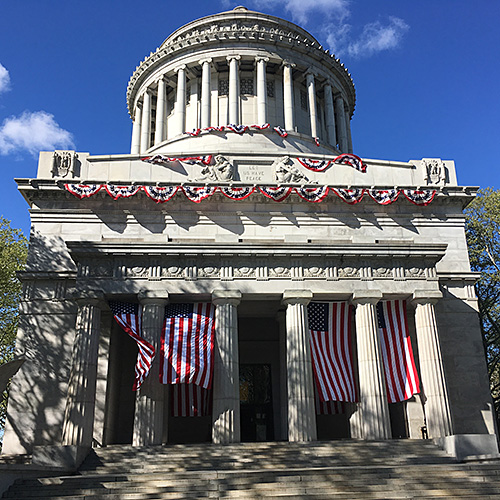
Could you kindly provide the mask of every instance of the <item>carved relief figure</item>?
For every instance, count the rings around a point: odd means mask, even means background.
[[[53,158],[53,167],[52,171],[54,177],[66,177],[70,172],[73,173],[73,169],[75,156],[75,151],[54,151]]]
[[[277,183],[301,183],[310,182],[310,180],[296,168],[293,164],[289,166],[290,160],[290,156],[285,156],[276,159],[271,166],[275,168],[275,178]]]
[[[427,179],[427,183],[435,185],[443,183],[445,179],[445,173],[444,162],[439,159],[432,159],[428,160],[423,160],[426,167]]]
[[[215,158],[215,165],[206,165],[201,171],[202,176],[194,179],[196,181],[210,181],[215,182],[219,181],[226,182],[232,181],[234,176],[234,167],[226,158],[221,155],[217,155]]]

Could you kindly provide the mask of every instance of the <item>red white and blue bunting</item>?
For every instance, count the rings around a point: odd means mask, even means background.
[[[249,128],[248,126],[244,125],[229,124],[227,127],[229,130],[234,132],[240,135],[244,134]]]
[[[366,172],[366,166],[363,162],[361,158],[353,154],[349,154],[345,153],[338,156],[333,160],[333,163],[350,165],[357,170],[362,172]]]
[[[279,134],[282,138],[286,138],[288,135],[288,134],[285,129],[279,126],[275,126],[277,127],[274,127],[274,131]]]
[[[141,159],[142,161],[154,164],[161,164],[177,162],[182,162],[190,164],[199,163],[206,165],[211,164],[213,155],[208,155],[192,157],[170,157],[160,154],[156,154],[158,155],[142,157]]]
[[[93,196],[100,191],[103,185],[99,184],[65,184],[65,188],[71,193],[80,199]]]
[[[263,186],[259,187],[259,191],[267,197],[277,202],[281,202],[285,200],[290,194],[292,190],[292,187],[282,187],[284,186],[270,187]]]
[[[162,186],[98,184],[64,184],[66,190],[80,199],[91,197],[103,189],[115,200],[122,198],[128,198],[135,195],[140,191],[144,191],[148,197],[159,203],[171,200],[180,188],[189,200],[198,203],[219,191],[225,196],[233,200],[242,200],[247,198],[257,190],[265,196],[277,202],[283,201],[293,192],[306,201],[316,203],[324,200],[330,191],[334,193],[347,204],[355,204],[360,202],[366,192],[377,204],[386,205],[396,202],[401,192],[413,204],[421,206],[428,206],[436,196],[437,190],[393,189],[338,188],[326,186],[303,187],[281,186],[223,186]]]
[[[297,159],[301,165],[310,170],[317,172],[321,172],[327,169],[331,165],[332,161],[330,160],[317,160],[305,158],[298,157]]]
[[[265,130],[270,128],[270,124],[268,123],[266,123],[262,125],[258,125],[254,124],[255,125],[250,125],[250,128],[260,130]]]

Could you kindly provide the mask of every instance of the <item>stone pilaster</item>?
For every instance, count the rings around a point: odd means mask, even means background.
[[[215,322],[214,372],[213,381],[213,419],[212,436],[213,442],[223,444],[240,441],[240,411],[239,388],[238,327],[237,307],[241,299],[241,292],[237,290],[214,290],[212,294],[212,301],[216,307]]]
[[[164,77],[162,76],[158,82],[157,104],[156,111],[156,122],[154,143],[155,145],[159,144],[165,140],[166,136],[166,82]]]
[[[212,60],[211,58],[200,61],[199,63],[202,67],[201,97],[201,128],[205,128],[210,126],[211,106],[211,66]]]
[[[284,290],[282,303],[287,306],[286,315],[287,382],[288,394],[288,441],[314,441],[317,437],[312,362],[307,317],[307,305],[314,295],[308,290]]]
[[[270,58],[264,57],[256,57],[257,71],[257,116],[258,124],[262,125],[267,122],[267,94],[266,71],[266,65]]]
[[[327,137],[327,141],[331,146],[336,147],[337,145],[335,116],[333,98],[332,89],[331,85],[328,83],[324,85],[325,104],[326,124]]]
[[[347,152],[352,154],[353,152],[352,138],[351,131],[351,123],[349,111],[346,108],[345,113],[345,117],[347,140],[347,148],[348,146]]]
[[[306,75],[306,81],[308,96],[309,112],[311,132],[311,136],[315,138],[318,137],[317,126],[317,121],[316,98],[315,77],[313,73],[309,72]]]
[[[360,401],[358,408],[359,415],[353,418],[359,428],[355,433],[360,433],[363,439],[374,440],[391,438],[391,430],[380,342],[378,331],[376,304],[382,297],[381,292],[376,290],[354,292],[352,302],[356,307],[355,321],[356,327]]]
[[[140,153],[144,153],[150,146],[151,120],[151,94],[148,88],[144,94],[143,100],[142,117],[141,132]]]
[[[134,117],[132,134],[131,147],[131,154],[139,154],[140,152],[141,131],[142,119],[142,103],[138,102],[135,108],[135,113]]]
[[[279,351],[280,373],[280,418],[281,440],[288,440],[288,403],[287,380],[287,354],[286,343],[287,339],[286,330],[286,316],[284,310],[277,313],[276,319],[279,325]]]
[[[335,97],[335,111],[337,127],[338,136],[339,148],[342,153],[347,153],[349,148],[348,147],[348,142],[346,122],[344,104],[344,100],[340,94]]]
[[[283,61],[283,88],[284,110],[284,126],[285,130],[290,131],[295,130],[294,106],[293,83],[293,68],[295,65],[288,61]]]
[[[62,436],[62,444],[88,447],[92,444],[95,408],[97,364],[100,330],[101,307],[103,306],[103,295],[98,292],[89,292],[77,300],[78,308],[76,323],[76,329],[73,347],[71,372],[69,380]]]
[[[176,91],[175,114],[175,131],[174,135],[182,135],[185,131],[186,105],[186,67],[187,66],[183,65],[175,69],[177,73],[177,87]]]
[[[156,354],[150,372],[137,393],[134,420],[133,445],[138,446],[162,444],[164,420],[164,400],[165,386],[159,382],[160,352],[160,341],[165,311],[165,306],[168,302],[168,294],[164,292],[141,292],[138,297],[142,307],[142,335],[144,339],[154,346]]]
[[[239,124],[240,120],[239,111],[239,61],[242,57],[234,55],[235,56],[228,56],[227,60],[229,64],[229,94],[228,98],[229,112],[229,122],[232,124]]]
[[[422,388],[425,402],[424,407],[429,437],[434,438],[444,437],[452,434],[452,423],[440,346],[434,306],[442,296],[439,290],[431,291],[420,290],[415,292],[412,301],[416,308],[415,315],[415,321],[419,358]]]

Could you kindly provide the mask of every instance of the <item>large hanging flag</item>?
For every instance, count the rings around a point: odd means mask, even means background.
[[[318,392],[317,388],[315,386],[315,409],[317,415],[333,415],[342,414],[346,412],[346,403],[339,401],[321,401]]]
[[[200,417],[210,415],[212,411],[212,389],[205,389],[197,385],[191,384],[176,384],[170,386],[170,415],[173,417]]]
[[[351,308],[347,302],[311,302],[308,306],[308,317],[314,377],[320,401],[336,401],[355,402],[357,398],[354,377],[353,360],[351,344]]]
[[[419,381],[414,359],[408,328],[406,310],[406,302],[402,300],[381,301],[377,305],[378,327],[382,350],[388,401],[391,403],[405,401],[420,392]]]
[[[136,341],[139,350],[135,368],[135,379],[133,389],[136,392],[140,387],[149,373],[155,356],[155,350],[153,346],[142,337],[141,323],[142,324],[140,308],[139,304],[110,301],[109,305],[115,319],[125,332]]]
[[[215,321],[214,317],[215,307],[210,303],[189,303],[185,304],[168,304],[165,309],[165,318],[161,341],[160,381],[165,384],[195,384],[207,389],[211,387],[213,367],[213,356]]]

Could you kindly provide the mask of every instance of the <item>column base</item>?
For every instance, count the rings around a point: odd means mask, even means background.
[[[457,460],[461,461],[465,459],[470,459],[479,458],[486,456],[490,458],[500,458],[497,437],[493,434],[457,434],[453,435],[434,439],[435,443],[442,448],[449,454],[454,456]]]
[[[32,463],[40,466],[61,468],[67,471],[76,471],[92,449],[90,447],[71,445],[62,445],[60,446],[35,446],[33,450],[32,459]]]

